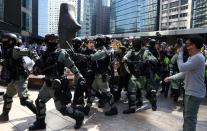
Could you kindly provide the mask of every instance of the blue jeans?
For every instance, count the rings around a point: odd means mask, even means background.
[[[197,117],[198,112],[199,108],[200,105],[203,99],[204,98],[201,98],[189,95],[185,95],[184,102],[184,107],[183,116],[184,118],[183,131],[196,131]]]

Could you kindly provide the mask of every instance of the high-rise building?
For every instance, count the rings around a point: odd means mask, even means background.
[[[0,0],[0,31],[6,31],[10,32],[19,33],[20,35],[21,31],[21,0]]]
[[[91,36],[95,30],[95,6],[96,0],[78,0],[77,7],[78,11],[77,9],[77,19],[78,21],[81,25],[81,29],[78,33],[78,36]]]
[[[77,0],[39,0],[38,3],[38,35],[44,36],[49,33],[50,34],[58,34],[58,23],[59,17],[60,5],[63,3],[70,3],[75,5]]]
[[[101,34],[109,34],[110,18],[110,0],[99,0],[95,1],[97,2],[95,6],[95,17],[96,17],[95,21],[95,25],[92,26],[95,26],[95,29],[92,35]]]
[[[3,20],[4,14],[4,0],[0,0],[0,20]]]
[[[192,14],[192,26],[193,28],[200,27],[207,27],[207,0],[193,0],[192,5],[192,10],[193,8],[192,12],[193,16]]]
[[[159,29],[162,30],[171,30],[186,29],[190,29],[191,21],[191,14],[192,0],[161,0],[160,5],[160,20]]]
[[[21,6],[22,4],[21,9],[21,30],[22,28],[21,34],[24,36],[31,36],[32,30],[32,0],[21,0]]]
[[[78,32],[78,36],[89,36],[99,34],[108,34],[109,32],[110,11],[110,0],[78,0],[77,3],[77,19],[78,21],[82,26],[81,30]]]
[[[34,36],[34,37],[38,36],[38,0],[33,0],[32,7],[32,36]]]
[[[154,31],[158,30],[159,16],[158,18],[159,10],[159,0],[130,0],[132,1],[126,0],[112,0],[111,7],[110,26],[110,33],[115,34],[113,33],[118,33],[137,32]]]

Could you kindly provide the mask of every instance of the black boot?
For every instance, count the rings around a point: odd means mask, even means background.
[[[75,108],[75,109],[71,107],[63,107],[63,108],[59,110],[62,115],[71,117],[72,118],[76,120],[76,123],[74,127],[75,129],[79,129],[81,126],[84,119],[84,113],[76,109],[78,108]]]
[[[104,99],[100,99],[98,102],[98,106],[99,108],[103,108],[105,105],[105,100]]]
[[[143,105],[142,99],[141,101],[137,101],[136,106],[139,108],[141,108]]]
[[[155,111],[157,110],[157,100],[156,91],[154,89],[152,92],[152,96],[151,94],[152,97],[150,101],[150,102],[152,106],[152,110]]]
[[[33,123],[34,124],[30,126],[29,129],[29,130],[33,130],[46,129],[46,127],[45,118],[37,118],[37,120]]]
[[[130,108],[128,109],[123,111],[123,114],[126,114],[135,113],[135,109],[134,108]]]
[[[88,106],[86,105],[83,110],[83,111],[85,115],[89,115],[90,110],[90,106]]]
[[[118,113],[118,111],[116,107],[111,108],[110,110],[105,112],[105,115],[108,116],[117,115]]]
[[[2,114],[0,116],[0,120],[1,122],[5,122],[9,120],[9,113],[11,109],[12,103],[13,102],[12,97],[10,97],[5,94],[3,97],[4,103]]]
[[[153,104],[152,102],[152,110],[155,111],[157,110],[157,105],[155,101]]]
[[[73,118],[76,120],[76,123],[74,127],[75,129],[79,129],[82,125],[84,118],[84,113],[79,111],[75,111]]]
[[[5,122],[9,120],[9,117],[8,112],[3,112],[0,116],[0,122]]]

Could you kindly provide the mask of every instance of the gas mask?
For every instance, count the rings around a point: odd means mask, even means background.
[[[47,50],[50,52],[52,52],[56,50],[57,48],[57,44],[59,43],[53,42],[48,42],[47,45]]]

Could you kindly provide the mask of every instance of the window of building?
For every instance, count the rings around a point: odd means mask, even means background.
[[[167,30],[167,27],[162,27],[161,30]]]
[[[181,12],[180,17],[186,17],[187,15],[187,13],[182,13]]]
[[[163,9],[162,14],[164,14],[168,13],[168,10],[164,10]]]
[[[167,23],[161,23],[161,27],[166,27],[167,25]]]
[[[177,1],[170,3],[169,6],[171,8],[179,6],[179,1]]]
[[[188,5],[184,6],[183,5],[180,9],[180,10],[184,10],[188,9]]]
[[[24,12],[22,12],[22,30],[30,32],[32,31],[32,17],[30,16],[28,16],[30,15]]]
[[[0,20],[3,20],[4,14],[4,0],[0,0]]]
[[[178,14],[174,15],[170,15],[169,18],[169,19],[173,19],[178,18]]]
[[[30,10],[32,9],[32,0],[22,0],[21,2],[23,7]]]
[[[181,5],[187,4],[188,2],[188,0],[181,0]]]
[[[168,19],[168,16],[163,16],[161,19],[163,20]]]
[[[180,27],[185,27],[187,23],[186,19],[185,21],[180,21],[179,24]]]
[[[163,6],[162,4],[162,10],[167,9],[168,8],[168,4],[164,4]]]
[[[170,12],[174,12],[178,11],[178,8],[172,8],[174,9],[170,9],[169,12],[172,13]]]

